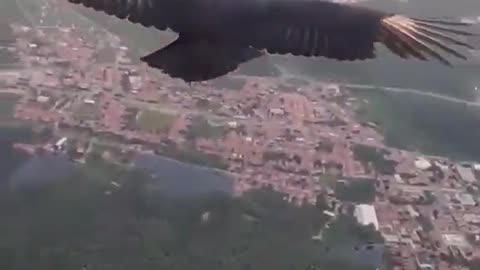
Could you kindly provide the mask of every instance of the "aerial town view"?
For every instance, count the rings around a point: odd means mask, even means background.
[[[265,186],[284,194],[284,199],[294,205],[317,205],[320,199],[330,207],[324,213],[332,218],[343,213],[349,205],[354,207],[354,216],[360,224],[370,225],[381,234],[395,269],[467,269],[462,262],[480,258],[480,219],[479,196],[480,165],[473,162],[456,162],[443,157],[431,156],[387,146],[377,124],[358,117],[357,111],[368,102],[357,95],[348,87],[335,81],[323,82],[283,76],[277,77],[246,76],[237,71],[217,80],[188,84],[139,63],[130,48],[117,37],[92,28],[88,29],[75,25],[60,25],[56,27],[38,27],[16,23],[7,24],[14,42],[0,46],[18,59],[18,63],[0,70],[0,99],[16,99],[13,111],[15,120],[32,122],[53,131],[47,143],[15,143],[15,149],[34,155],[50,154],[68,155],[73,163],[84,164],[90,155],[97,155],[110,162],[129,167],[134,153],[157,155],[202,167],[206,167],[233,178],[235,195],[240,196],[246,192]],[[349,193],[353,189],[363,190],[361,194],[352,199]]]

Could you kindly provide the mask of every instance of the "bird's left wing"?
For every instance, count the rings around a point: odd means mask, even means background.
[[[450,44],[473,48],[458,38],[458,36],[467,36],[472,34],[455,28],[466,24],[462,23],[416,19],[355,6],[315,0],[257,0],[256,4],[251,7],[252,11],[244,14],[244,24],[240,31],[235,32],[241,40],[258,49],[266,49],[269,53],[278,54],[288,54],[308,56],[322,56],[342,60],[352,60],[374,58],[375,54],[374,44],[378,41],[382,43],[394,53],[403,58],[412,57],[423,60],[433,57],[446,64],[451,64],[441,53],[437,49],[463,59],[467,58],[446,44]]]
[[[97,11],[102,11],[109,15],[115,16],[121,19],[126,19],[133,23],[138,23],[146,27],[152,26],[161,30],[165,30],[172,27],[175,23],[175,10],[170,8],[169,7],[169,3],[173,1],[165,0],[68,0],[69,2],[82,5],[89,8],[92,8]]]

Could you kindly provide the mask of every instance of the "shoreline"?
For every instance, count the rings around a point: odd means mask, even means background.
[[[207,171],[212,171],[215,173],[220,173],[226,175],[224,176],[232,177],[236,177],[237,175],[229,171],[216,168],[187,162],[177,159],[171,157],[167,155],[159,154],[156,153],[152,150],[139,150],[135,153],[137,154],[144,155],[151,155],[149,156],[157,157],[180,164],[191,166],[192,168],[201,169]],[[132,161],[128,162],[128,166],[132,166]]]

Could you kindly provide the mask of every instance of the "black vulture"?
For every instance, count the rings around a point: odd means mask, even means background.
[[[179,34],[178,38],[169,45],[141,58],[148,65],[162,70],[172,77],[180,78],[188,82],[209,80],[226,74],[236,69],[238,65],[260,56],[267,52],[271,54],[289,54],[311,57],[325,57],[345,61],[362,60],[376,58],[374,43],[382,43],[392,52],[403,58],[413,57],[422,60],[434,58],[447,65],[452,65],[439,51],[463,59],[467,59],[464,55],[448,46],[453,45],[474,49],[464,39],[473,33],[458,28],[469,25],[468,23],[431,19],[423,19],[385,12],[358,6],[315,0],[68,0],[118,17],[148,27],[152,26],[161,30],[169,29]]]

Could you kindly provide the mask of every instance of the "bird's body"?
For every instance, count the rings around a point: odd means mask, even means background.
[[[178,77],[186,81],[201,81],[221,76],[236,69],[239,64],[260,56],[265,52],[273,54],[289,54],[311,57],[325,57],[340,60],[361,60],[375,58],[375,43],[382,43],[391,51],[403,58],[413,57],[424,61],[433,57],[447,65],[451,64],[437,49],[459,58],[467,59],[463,55],[452,49],[448,45],[455,45],[473,48],[457,37],[472,35],[467,32],[455,28],[468,24],[452,22],[415,19],[356,6],[345,5],[317,0],[73,0],[68,1],[81,4],[148,27],[153,26],[160,30],[170,29],[179,34],[179,38],[168,46],[142,58],[149,65],[160,69],[173,77]]]

